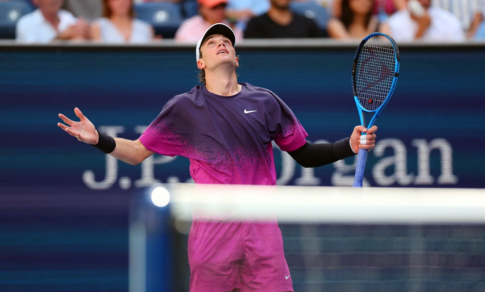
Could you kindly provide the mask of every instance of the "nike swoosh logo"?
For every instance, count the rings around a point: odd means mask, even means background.
[[[291,275],[286,276],[285,274],[285,279],[287,280],[290,276]]]
[[[244,113],[246,114],[250,113],[257,112],[257,110],[247,111],[245,108]]]

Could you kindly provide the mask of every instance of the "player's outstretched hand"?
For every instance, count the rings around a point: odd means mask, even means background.
[[[374,126],[369,129],[367,129],[363,126],[356,126],[350,138],[351,147],[355,153],[358,153],[360,148],[365,149],[372,150],[375,146],[376,134],[374,133],[378,130],[377,126]],[[362,136],[362,133],[366,133],[366,135]]]
[[[94,126],[90,120],[84,116],[80,110],[76,107],[74,111],[76,115],[80,120],[79,122],[73,121],[68,118],[62,114],[59,114],[59,117],[69,126],[67,126],[62,123],[58,123],[57,125],[66,132],[72,136],[85,143],[94,145],[98,143],[99,136]]]

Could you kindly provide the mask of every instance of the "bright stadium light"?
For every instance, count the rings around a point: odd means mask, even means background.
[[[170,194],[168,190],[163,187],[159,186],[153,189],[151,193],[151,199],[154,205],[158,207],[164,207],[168,205],[170,201]]]

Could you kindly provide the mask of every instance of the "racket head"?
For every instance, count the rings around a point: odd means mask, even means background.
[[[400,63],[400,57],[399,50],[394,40],[388,35],[381,33],[373,33],[366,37],[360,44],[355,54],[352,71],[352,83],[355,100],[358,107],[365,112],[381,112],[390,99],[396,86],[399,75]]]

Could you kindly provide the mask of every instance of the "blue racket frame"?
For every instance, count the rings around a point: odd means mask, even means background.
[[[354,59],[352,71],[352,85],[355,102],[358,110],[361,123],[362,126],[366,127],[364,116],[364,112],[370,113],[374,113],[374,115],[368,123],[367,128],[372,127],[374,123],[391,98],[396,87],[399,76],[400,64],[400,57],[399,50],[394,40],[388,35],[381,33],[372,33],[362,40],[354,56]],[[357,96],[357,92],[355,79],[358,57],[363,47],[368,40],[375,36],[384,36],[390,41],[393,46],[395,55],[395,64],[393,82],[386,98],[381,106],[374,110],[368,110],[362,107]],[[368,150],[364,149],[359,149],[359,150],[353,187],[363,187],[363,182],[366,162],[367,158]],[[363,137],[367,133],[362,133]]]

